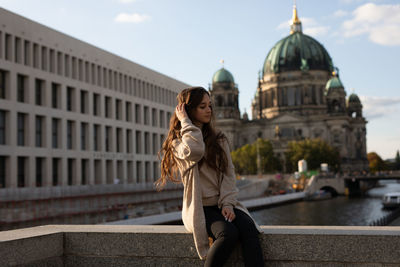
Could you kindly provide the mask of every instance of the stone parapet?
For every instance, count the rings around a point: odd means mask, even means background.
[[[0,266],[85,266],[203,266],[204,262],[199,259],[195,250],[192,235],[185,230],[183,226],[139,226],[83,225],[49,225],[18,230],[0,232]],[[264,232],[261,236],[261,240],[266,266],[400,266],[400,227],[343,227],[331,226],[327,227],[319,226],[262,226]],[[229,259],[227,266],[243,266],[239,244]]]

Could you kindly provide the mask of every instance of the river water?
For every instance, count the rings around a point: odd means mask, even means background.
[[[382,198],[385,193],[392,192],[400,192],[400,184],[395,181],[379,181],[380,187],[371,189],[365,197],[350,197],[340,196],[328,200],[316,201],[303,201],[254,211],[250,213],[259,225],[313,225],[336,226],[366,226],[390,212],[382,208]]]

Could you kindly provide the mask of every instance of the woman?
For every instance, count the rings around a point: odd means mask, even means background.
[[[229,257],[237,242],[241,242],[245,264],[247,266],[263,266],[263,257],[258,236],[261,229],[253,220],[244,206],[237,201],[236,196],[238,191],[235,184],[235,174],[229,150],[229,146],[226,138],[221,132],[217,133],[212,126],[213,114],[209,93],[203,87],[192,87],[183,90],[178,96],[178,104],[171,120],[168,134],[160,152],[162,156],[161,167],[161,176],[157,183],[158,188],[162,188],[167,181],[180,182],[179,173],[184,187],[182,214],[182,219],[187,230],[193,233],[196,249],[201,259],[205,259],[205,266],[222,266]],[[210,249],[208,239],[209,235],[214,241]]]

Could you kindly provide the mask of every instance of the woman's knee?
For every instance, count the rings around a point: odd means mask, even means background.
[[[220,222],[217,226],[220,228],[219,231],[215,231],[215,233],[214,235],[216,239],[222,239],[220,238],[234,242],[239,239],[239,231],[236,226],[229,222]]]

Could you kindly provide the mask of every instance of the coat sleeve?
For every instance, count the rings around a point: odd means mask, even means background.
[[[192,161],[197,162],[201,160],[204,154],[205,149],[205,145],[203,139],[202,133],[200,128],[192,124],[191,120],[188,118],[186,118],[181,121],[181,139],[175,139],[173,144],[173,148],[174,156],[179,159]]]
[[[222,141],[222,146],[226,155],[228,164],[226,173],[223,175],[221,184],[220,189],[220,194],[218,202],[218,207],[222,208],[227,206],[232,208],[236,206],[237,202],[237,198],[238,190],[236,186],[236,178],[234,166],[231,158],[229,145],[227,140],[225,137],[223,143]]]

